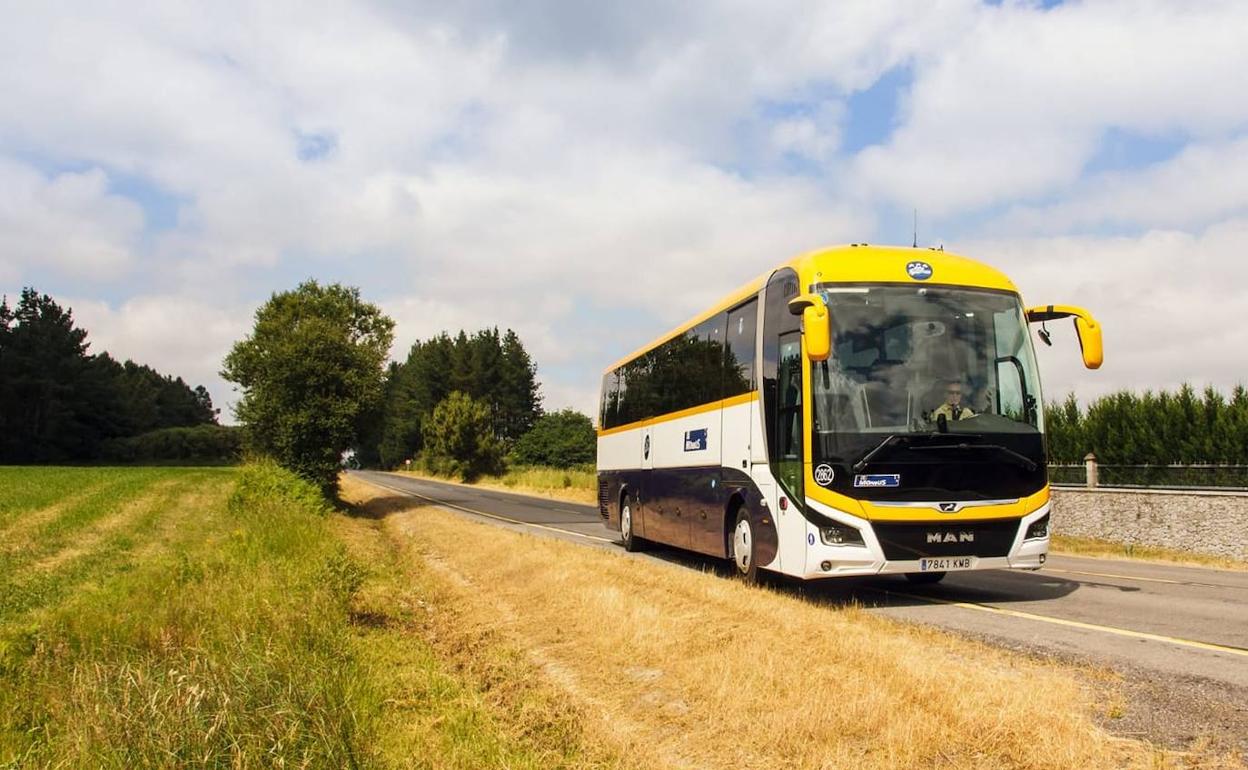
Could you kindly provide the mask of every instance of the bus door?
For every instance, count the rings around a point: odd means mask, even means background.
[[[791,268],[783,268],[773,273],[765,289],[760,340],[761,357],[759,361],[762,402],[763,433],[766,443],[767,470],[762,472],[765,481],[759,484],[774,515],[780,543],[777,568],[788,558],[804,561],[805,524],[798,508],[804,505],[802,485],[802,431],[801,427],[802,373],[800,319],[788,311],[787,302],[799,293],[798,276]]]

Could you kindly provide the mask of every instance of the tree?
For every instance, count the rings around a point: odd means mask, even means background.
[[[542,415],[541,398],[536,378],[535,366],[516,333],[509,328],[502,340],[502,352],[497,379],[501,386],[499,397],[499,435],[510,440],[515,440],[529,431],[536,421]],[[497,341],[497,329],[494,337]]]
[[[256,313],[253,334],[235,344],[225,360],[222,376],[242,388],[243,395],[234,412],[246,429],[250,446],[274,457],[281,465],[318,484],[327,496],[336,494],[341,456],[355,442],[361,418],[382,394],[384,365],[393,336],[394,322],[372,304],[363,301],[357,288],[333,284],[324,287],[310,279],[291,291],[275,294]]]
[[[547,414],[538,419],[532,428],[518,440],[513,451],[514,460],[519,464],[542,465],[566,468],[595,462],[596,453],[596,435],[590,418],[572,409],[565,409],[559,412]]]
[[[458,476],[467,482],[483,474],[502,470],[502,448],[491,427],[490,407],[485,402],[473,399],[465,393],[455,391],[439,403],[424,422],[423,431],[425,442],[424,461],[428,469],[436,473]]]
[[[0,356],[3,360],[5,398],[0,403],[0,460],[7,462],[54,462],[88,458],[105,432],[107,410],[98,409],[101,392],[100,372],[87,354],[86,331],[73,325],[72,311],[64,310],[49,295],[41,295],[32,288],[22,290],[18,305],[11,311],[5,306],[2,324],[5,328]]]
[[[413,344],[405,361],[390,371],[386,387],[385,402],[380,414],[381,426],[369,428],[376,443],[376,456],[382,465],[393,467],[421,452],[425,444],[422,427],[434,408],[452,392],[458,391],[486,404],[489,410],[491,432],[505,445],[511,444],[527,431],[541,414],[540,400],[533,362],[515,332],[509,330],[502,336],[497,329],[484,329],[470,336],[462,330],[454,337],[444,333],[425,341]],[[363,449],[359,456],[368,458],[372,452]]]

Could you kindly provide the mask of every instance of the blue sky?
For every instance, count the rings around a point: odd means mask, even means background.
[[[1099,314],[1106,330],[1107,364],[1096,374],[1079,369],[1071,338],[1041,352],[1047,393],[1091,396],[1121,387],[1171,387],[1183,380],[1228,387],[1242,380],[1239,285],[1248,275],[1248,55],[1235,32],[1248,27],[1243,4],[943,2],[924,4],[782,2],[754,8],[715,3],[638,3],[622,9],[546,0],[536,4],[359,3],[312,10],[293,3],[188,5],[83,4],[72,12],[23,6],[0,33],[0,289],[11,296],[28,284],[69,303],[99,348],[208,385],[220,406],[235,398],[217,374],[222,357],[268,295],[310,278],[354,284],[398,321],[395,353],[446,328],[513,327],[537,359],[547,405],[593,411],[600,368],[795,252],[843,241],[909,244],[916,209],[920,245],[941,244],[1007,270],[1030,301],[1085,304]]]

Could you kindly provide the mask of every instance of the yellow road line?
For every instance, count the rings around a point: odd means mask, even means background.
[[[971,602],[964,602],[882,589],[872,589],[903,597],[932,603],[949,605],[967,609],[1027,619],[1086,630],[1097,631],[1125,637],[1155,641],[1204,650],[1248,657],[1248,649],[1149,633],[1037,614]]]
[[[406,489],[393,487],[368,479],[360,478],[366,483],[412,497],[421,499],[442,506],[451,508],[492,519],[562,534],[570,535],[603,543],[613,543],[615,540],[536,523],[528,522],[478,510],[435,499]]]

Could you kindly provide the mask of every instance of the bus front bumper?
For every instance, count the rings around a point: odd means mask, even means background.
[[[860,529],[865,544],[860,546],[822,544],[815,527],[811,525],[813,537],[809,536],[804,569],[800,576],[807,579],[931,572],[944,572],[1004,569],[1037,570],[1043,567],[1047,559],[1050,541],[1047,531],[1042,537],[1025,538],[1031,525],[1050,514],[1051,502],[1021,517],[1002,520],[994,526],[1009,527],[1012,535],[991,555],[979,555],[971,545],[961,554],[956,546],[943,546],[940,553],[917,554],[911,559],[889,559],[872,522],[818,504],[819,512]],[[944,526],[945,522],[911,522],[915,528]]]

